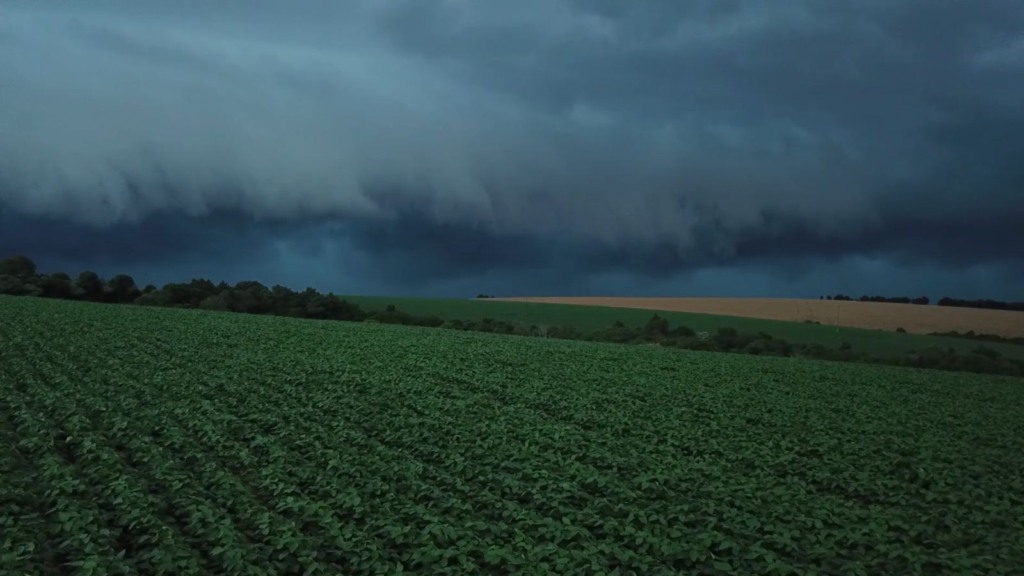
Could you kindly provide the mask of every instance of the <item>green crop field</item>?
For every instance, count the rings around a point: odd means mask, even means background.
[[[951,348],[960,353],[967,353],[977,348],[981,342],[965,339],[860,329],[792,322],[702,314],[591,306],[479,300],[396,298],[373,296],[343,296],[347,300],[356,303],[367,310],[381,310],[391,303],[404,312],[419,315],[432,315],[447,320],[478,320],[489,318],[528,325],[570,325],[587,332],[609,327],[617,320],[628,326],[642,326],[655,313],[667,319],[673,326],[684,325],[696,330],[713,332],[722,327],[732,327],[744,333],[764,332],[793,343],[818,343],[833,349],[847,341],[855,350],[877,356],[900,356],[919,349],[932,347]],[[987,347],[996,349],[1003,357],[1024,360],[1024,346],[999,343],[984,343]]]
[[[7,574],[640,574],[1019,574],[1024,562],[1024,386],[1016,379],[871,366],[479,334],[441,330],[4,297],[0,301],[0,572]]]

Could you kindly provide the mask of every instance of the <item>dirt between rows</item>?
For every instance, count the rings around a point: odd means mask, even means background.
[[[1024,312],[948,307],[850,301],[760,298],[644,298],[622,297],[513,297],[494,300],[599,306],[700,313],[788,321],[815,321],[822,324],[871,329],[890,330],[902,328],[911,333],[962,332],[973,331],[980,334],[992,334],[1008,337],[1024,336]]]

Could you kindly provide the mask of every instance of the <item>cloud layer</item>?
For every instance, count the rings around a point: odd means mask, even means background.
[[[586,279],[618,275],[673,285],[672,278],[721,267],[785,278],[789,269],[809,274],[841,259],[882,259],[896,269],[928,268],[939,284],[979,265],[1009,284],[978,289],[986,294],[1024,289],[1019,273],[1024,232],[1024,5],[1013,1],[661,2],[559,1],[491,2],[398,0],[389,2],[292,2],[6,3],[0,12],[0,246],[33,251],[56,262],[137,266],[244,260],[285,271],[293,284],[328,274],[304,274],[288,262],[304,262],[343,277],[358,273],[386,288],[533,274],[538,285],[518,281],[522,289],[591,290]]]

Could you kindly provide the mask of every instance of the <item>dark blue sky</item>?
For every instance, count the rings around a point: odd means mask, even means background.
[[[480,292],[533,295],[610,294],[805,296],[841,292],[1024,299],[1024,2],[1008,1],[859,0],[762,2],[734,0],[617,2],[572,0],[328,2],[33,2],[0,4],[0,253],[28,253],[46,270],[128,272],[144,285],[201,276],[232,281],[250,279],[337,292],[469,296]]]

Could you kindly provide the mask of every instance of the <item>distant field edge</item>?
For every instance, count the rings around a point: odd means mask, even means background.
[[[909,333],[922,334],[971,331],[1005,337],[1024,337],[1024,312],[941,306],[851,301],[781,298],[702,298],[680,297],[495,297],[482,300],[640,309],[658,311],[691,313],[794,322],[815,322],[826,325],[874,330],[893,331],[901,328]]]

